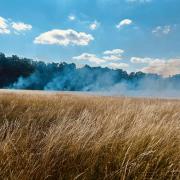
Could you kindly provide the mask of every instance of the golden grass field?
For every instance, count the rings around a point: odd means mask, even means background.
[[[109,180],[113,179],[128,180],[135,179],[139,180],[144,179],[180,179],[180,101],[176,100],[144,99],[140,98],[112,97],[103,97],[90,95],[30,92],[32,91],[16,93],[14,92],[0,91],[0,179],[5,180],[37,180],[51,179],[54,180]]]

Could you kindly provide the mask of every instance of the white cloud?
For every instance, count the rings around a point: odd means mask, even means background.
[[[139,70],[143,71],[141,72],[149,73],[153,73],[158,74],[164,76],[168,76],[178,74],[180,74],[180,58],[172,59],[167,59],[153,58],[145,57],[147,58],[136,57],[132,57],[131,60],[132,63],[141,64],[147,64],[146,66]]]
[[[100,25],[101,24],[97,21],[95,21],[89,25],[89,28],[92,30],[96,30]]]
[[[103,56],[103,59],[107,61],[117,61],[122,59],[122,56],[120,55],[112,55],[108,56]]]
[[[68,18],[71,22],[72,21],[76,20],[76,16],[74,15],[69,15]]]
[[[166,77],[169,76],[177,74],[180,74],[180,59],[170,59],[168,60],[154,61],[149,64],[148,66],[141,69],[143,72],[150,73],[155,73]]]
[[[154,60],[154,59],[146,57],[145,58],[137,57],[131,57],[130,61],[132,62],[130,63],[139,64],[144,64],[149,63]]]
[[[108,50],[103,52],[104,55],[107,55],[102,57],[104,58],[102,59],[105,59],[107,61],[117,61],[122,59],[122,55],[124,52],[124,50],[120,49],[115,49],[111,50]]]
[[[116,25],[116,28],[120,29],[121,28],[125,26],[127,26],[133,23],[134,22],[130,19],[125,19],[121,21],[120,21],[118,25]]]
[[[98,57],[94,54],[84,53],[79,56],[73,57],[74,60],[83,61],[87,61],[91,63],[96,66],[97,65],[99,65],[103,67],[108,67],[114,69],[118,69],[127,68],[130,66],[126,63],[117,63],[111,62],[112,61],[114,60],[112,59],[106,59],[104,57],[100,58],[102,57]],[[109,60],[111,61],[109,63]]]
[[[107,66],[113,69],[121,69],[124,68],[122,69],[127,68],[129,67],[129,64],[125,63],[109,63]]]
[[[23,23],[24,22],[12,22],[12,28],[16,30],[17,31],[27,31],[32,29],[32,25]]]
[[[10,32],[8,25],[8,21],[2,17],[0,17],[0,34],[9,34]]]
[[[124,53],[124,50],[120,49],[114,49],[112,50],[108,50],[103,52],[103,54],[108,55],[115,55]]]
[[[40,44],[59,45],[63,46],[74,45],[84,46],[88,45],[90,41],[94,40],[94,37],[92,35],[84,33],[85,32],[76,32],[75,30],[69,29],[65,30],[55,29],[41,34],[37,37],[35,38],[34,43],[36,44]]]
[[[152,31],[153,34],[158,35],[166,35],[170,33],[172,29],[173,28],[169,25],[165,25],[167,26],[159,26],[155,27]]]
[[[144,58],[140,57],[133,57],[129,60],[133,63],[136,64],[151,64],[156,63],[157,64],[166,62],[166,60],[158,58],[142,57]]]
[[[79,56],[73,57],[74,60],[78,60],[89,61],[89,62],[104,66],[107,65],[111,65],[112,68],[113,64],[115,68],[115,65],[120,64],[121,66],[125,64],[123,63],[114,63],[114,61],[118,61],[122,59],[122,53],[125,51],[121,49],[115,49],[113,50],[109,50],[102,53],[103,54],[107,55],[106,56],[102,56],[104,55],[98,57],[98,56],[94,54],[84,53]]]
[[[16,31],[12,31],[14,34],[18,34],[19,36],[19,32],[24,31],[30,30],[32,29],[32,25],[23,23],[24,22],[12,22],[11,19],[6,19],[2,17],[0,17],[0,34],[10,34],[11,32],[12,29]]]
[[[88,61],[92,63],[99,64],[105,63],[105,60],[102,59],[97,57],[95,54],[84,53],[79,56],[73,57],[74,60],[83,60]]]

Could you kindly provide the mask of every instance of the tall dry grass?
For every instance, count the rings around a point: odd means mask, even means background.
[[[0,93],[0,179],[25,180],[35,179],[39,180],[44,179],[76,180],[81,179],[100,180],[123,179],[180,179],[180,101],[172,100],[163,100],[102,97],[79,95],[35,93],[21,93],[17,94],[13,93]]]

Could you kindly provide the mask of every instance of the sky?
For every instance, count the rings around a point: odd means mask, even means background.
[[[165,76],[180,74],[180,0],[33,0],[29,1],[19,0],[0,0],[0,52],[4,53],[8,56],[14,54],[22,57],[26,57],[47,62],[60,62],[64,61],[68,63],[76,63],[80,68],[85,64],[92,66],[98,66],[107,67],[115,69],[120,68],[129,72],[134,71],[141,71],[149,73],[156,73]]]

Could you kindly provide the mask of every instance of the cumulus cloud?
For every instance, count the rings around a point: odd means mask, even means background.
[[[147,57],[143,58],[139,57],[131,57],[130,61],[132,62],[130,63],[139,64],[144,64],[149,63],[154,60],[154,59]]]
[[[95,54],[84,53],[79,56],[73,57],[74,60],[83,60],[88,61],[92,63],[99,64],[105,63],[105,60],[102,59],[97,57]]]
[[[27,31],[32,29],[32,25],[23,23],[24,22],[12,22],[12,28],[16,30],[17,31]]]
[[[149,73],[153,73],[161,75],[166,77],[167,76],[175,75],[176,74],[180,74],[180,58],[173,59],[169,59],[151,58],[147,57],[143,58],[139,57],[132,57],[130,61],[133,63],[138,64],[146,64],[146,66],[139,70],[143,71],[141,72]]]
[[[96,30],[100,25],[101,24],[97,21],[95,21],[89,25],[90,30]]]
[[[104,55],[107,55],[102,57],[104,58],[102,59],[105,59],[107,61],[117,61],[122,59],[122,55],[124,52],[124,50],[120,49],[115,49],[111,50],[108,50],[103,52]]]
[[[9,34],[10,32],[8,25],[8,22],[5,18],[1,17],[0,18],[0,34]]]
[[[3,18],[4,17],[0,17],[0,34],[11,34],[9,33],[14,32],[14,34],[19,34],[19,32],[24,31],[30,30],[32,29],[32,25],[23,23],[24,22],[12,22],[11,20]],[[14,30],[16,31],[11,31]]]
[[[155,27],[152,31],[153,34],[158,35],[166,35],[170,33],[172,29],[173,28],[169,25],[165,25],[167,26],[159,26]]]
[[[73,57],[74,60],[78,60],[87,61],[93,63],[95,63],[95,65],[100,65],[104,67],[107,66],[113,68],[124,68],[128,67],[128,64],[124,63],[118,63],[117,61],[121,60],[122,58],[122,53],[125,51],[121,49],[115,49],[113,50],[108,50],[103,52],[101,56],[98,56],[94,54],[84,53],[79,56]],[[116,63],[113,62],[116,61]],[[105,55],[107,56],[104,56]]]
[[[70,29],[64,30],[59,29],[55,29],[41,34],[37,37],[35,38],[34,43],[36,44],[40,44],[57,45],[65,46],[72,45],[85,46],[89,44],[90,41],[94,40],[94,38],[91,34],[87,34],[83,32],[77,32],[74,30]]]
[[[133,23],[134,22],[130,19],[123,19],[125,20],[122,20],[118,23],[120,24],[115,25],[117,26],[115,27],[119,29],[125,26],[127,26]]]
[[[122,56],[120,55],[111,55],[107,56],[103,56],[103,59],[107,61],[117,61],[122,59]]]
[[[124,50],[120,49],[114,49],[112,50],[108,50],[103,52],[103,54],[108,55],[116,55],[119,54],[117,55],[124,53]]]
[[[167,76],[171,76],[176,74],[180,74],[180,59],[169,59],[167,60],[155,60],[151,62],[150,62],[148,66],[141,69],[143,72],[150,73],[154,73],[167,77]]]

